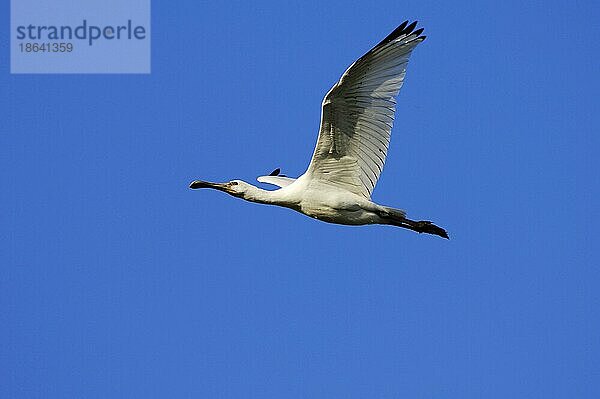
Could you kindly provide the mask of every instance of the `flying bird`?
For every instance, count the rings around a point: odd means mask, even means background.
[[[402,227],[421,233],[428,233],[448,238],[446,231],[429,221],[415,221],[407,218],[405,211],[377,204],[371,201],[371,195],[382,171],[387,154],[396,106],[396,98],[403,84],[409,58],[414,48],[427,37],[422,35],[423,28],[415,30],[417,22],[409,24],[406,20],[378,44],[352,64],[325,96],[322,104],[321,123],[316,147],[306,172],[296,179],[281,175],[279,167],[269,175],[257,177],[257,181],[278,186],[277,190],[265,190],[240,180],[218,183],[196,180],[189,185],[191,189],[212,188],[248,201],[290,208],[311,217],[325,222],[348,225],[382,224]]]

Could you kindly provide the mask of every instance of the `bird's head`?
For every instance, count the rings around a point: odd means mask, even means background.
[[[198,180],[194,180],[189,186],[191,189],[210,188],[225,192],[233,196],[239,197],[243,197],[245,193],[253,187],[252,185],[243,181],[239,180],[234,180],[224,183],[216,183]]]

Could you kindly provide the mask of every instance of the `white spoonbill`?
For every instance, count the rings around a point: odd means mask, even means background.
[[[448,238],[446,231],[428,221],[416,221],[407,219],[405,211],[377,204],[371,201],[371,194],[383,168],[389,144],[396,103],[395,98],[403,84],[408,60],[414,48],[427,37],[421,35],[423,29],[414,30],[418,22],[409,23],[405,21],[373,48],[351,65],[326,95],[322,103],[321,123],[316,147],[307,170],[303,175],[295,179],[279,175],[279,168],[267,176],[257,177],[259,182],[276,185],[281,188],[271,191],[262,189],[241,180],[235,180],[224,183],[216,183],[197,180],[190,183],[190,189],[210,188],[219,190],[248,201],[286,207],[325,222],[349,225],[382,224],[398,226],[422,233],[428,233]]]

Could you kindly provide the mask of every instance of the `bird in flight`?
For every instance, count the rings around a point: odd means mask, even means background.
[[[325,222],[348,225],[382,224],[402,227],[421,233],[428,233],[448,238],[446,231],[429,221],[415,221],[407,218],[405,211],[377,204],[371,201],[371,195],[383,168],[387,153],[395,112],[396,98],[403,84],[409,58],[414,48],[427,37],[422,35],[423,28],[415,30],[417,22],[409,24],[406,20],[378,44],[352,64],[326,95],[322,103],[321,123],[316,147],[306,172],[296,179],[281,175],[279,168],[267,176],[258,176],[257,181],[278,186],[277,190],[265,190],[240,180],[218,183],[196,180],[189,185],[191,189],[212,188],[248,201],[290,208],[311,217]]]

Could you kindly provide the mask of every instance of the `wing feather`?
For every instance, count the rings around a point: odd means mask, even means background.
[[[377,45],[351,65],[326,95],[322,104],[321,126],[316,147],[307,172],[312,178],[346,189],[369,199],[384,166],[396,109],[396,97],[404,81],[406,69],[411,52],[426,36],[421,36],[422,28],[413,32],[417,22],[409,24],[405,21]]]
[[[270,175],[268,176],[261,176],[257,177],[257,181],[264,183],[270,184],[281,187],[285,187],[293,183],[296,179],[283,176]]]

